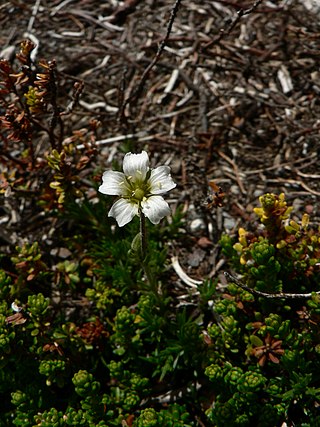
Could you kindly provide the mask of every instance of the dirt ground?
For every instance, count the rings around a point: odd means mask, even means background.
[[[172,208],[182,204],[187,213],[186,232],[192,237],[194,245],[187,250],[176,245],[174,251],[185,271],[196,279],[215,275],[222,265],[218,261],[217,241],[222,232],[235,233],[239,225],[255,218],[252,210],[258,203],[258,197],[266,192],[285,193],[289,204],[293,204],[298,217],[305,211],[311,214],[311,223],[319,223],[320,87],[320,7],[317,2],[292,0],[273,1],[203,0],[194,1],[154,0],[99,1],[95,0],[65,1],[25,0],[3,0],[0,6],[0,55],[10,60],[24,38],[28,38],[37,45],[33,60],[56,60],[61,87],[59,95],[67,107],[72,97],[72,82],[84,82],[84,87],[76,114],[70,116],[70,129],[65,129],[66,138],[72,134],[71,129],[83,129],[92,118],[101,122],[98,144],[103,167],[108,167],[115,156],[121,159],[123,154],[117,150],[129,134],[138,152],[143,147],[150,153],[154,164],[169,164],[178,187],[169,197]],[[222,207],[208,207],[208,194],[213,193],[207,183],[212,180],[226,193]]]

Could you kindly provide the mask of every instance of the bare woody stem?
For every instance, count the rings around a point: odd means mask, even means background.
[[[175,3],[173,7],[167,28],[166,34],[164,38],[159,45],[158,50],[155,56],[152,61],[144,71],[139,82],[137,87],[132,96],[124,100],[122,107],[121,105],[120,117],[124,118],[125,111],[127,106],[132,102],[137,101],[142,92],[144,86],[147,80],[147,78],[152,69],[158,62],[166,46],[170,36],[175,19],[177,15],[179,7],[182,1],[183,0],[175,0]]]
[[[224,272],[225,277],[244,290],[254,295],[261,297],[273,299],[299,299],[303,298],[307,299],[312,297],[312,294],[316,294],[319,295],[320,291],[315,292],[311,293],[281,293],[283,292],[277,293],[269,293],[258,291],[247,286],[241,283],[237,278],[226,272]]]

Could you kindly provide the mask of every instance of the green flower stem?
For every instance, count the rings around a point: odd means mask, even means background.
[[[140,225],[141,245],[141,252],[142,262],[144,263],[146,257],[147,245],[146,225],[146,221],[145,216],[142,211],[141,209],[139,213],[140,217]]]
[[[157,285],[155,281],[149,266],[148,264],[147,255],[147,239],[146,222],[146,218],[142,211],[140,210],[139,214],[140,220],[140,225],[141,247],[141,262],[145,275],[146,278],[149,284],[155,291],[157,294]]]

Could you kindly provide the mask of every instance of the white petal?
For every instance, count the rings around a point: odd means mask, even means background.
[[[109,170],[109,171],[104,172],[103,176],[102,178],[103,182],[98,189],[101,193],[109,195],[127,195],[126,189],[128,185],[126,181],[124,173]]]
[[[171,213],[170,207],[169,206],[167,202],[160,196],[151,196],[146,200],[141,202],[142,210],[143,214],[154,224],[158,224],[162,218],[163,218]]]
[[[132,177],[133,180],[143,181],[146,177],[146,175],[149,169],[149,161],[148,154],[143,150],[142,153],[138,154],[127,153],[124,158],[123,163],[123,168],[124,174],[128,177]]]
[[[121,227],[125,225],[131,221],[135,215],[138,215],[138,206],[139,205],[130,203],[128,200],[124,199],[119,199],[118,201],[114,203],[110,210],[108,214],[109,217],[111,217],[115,218],[117,222],[119,227]]]
[[[159,166],[151,171],[151,175],[149,179],[149,181],[151,188],[150,190],[152,194],[162,194],[176,187],[176,185],[172,179],[170,173],[170,167],[166,166]]]

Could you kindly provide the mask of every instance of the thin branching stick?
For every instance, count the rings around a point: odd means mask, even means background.
[[[123,104],[121,110],[121,116],[123,116],[125,109],[129,103],[133,100],[137,100],[141,93],[148,76],[153,67],[157,64],[170,36],[172,29],[173,24],[175,19],[177,15],[178,9],[180,5],[182,0],[176,0],[172,10],[167,28],[166,34],[165,36],[159,45],[157,52],[151,63],[147,66],[142,75],[139,83],[137,87],[132,96],[127,98]]]
[[[277,293],[269,293],[258,291],[247,286],[242,283],[235,277],[227,272],[224,272],[224,274],[229,281],[231,281],[244,290],[245,290],[254,295],[261,297],[273,299],[299,299],[303,298],[307,299],[312,297],[312,294],[320,294],[320,291],[311,293],[281,293],[283,292]]]
[[[224,28],[220,30],[219,35],[215,38],[202,47],[203,51],[207,49],[213,45],[219,42],[225,35],[229,35],[238,23],[242,17],[251,13],[254,12],[257,7],[261,4],[263,0],[256,0],[251,7],[245,10],[244,9],[240,9],[237,13],[236,17],[233,19],[228,28]]]

